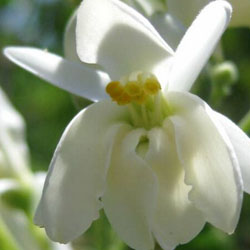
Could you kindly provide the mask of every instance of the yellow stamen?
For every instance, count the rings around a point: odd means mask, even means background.
[[[111,96],[112,100],[117,102],[120,105],[125,105],[131,103],[144,104],[148,101],[149,96],[156,95],[161,88],[161,87],[155,76],[151,75],[143,75],[142,73],[137,75],[137,80],[134,80],[122,83],[118,81],[114,81],[109,83],[106,88],[106,92]]]
[[[140,95],[134,97],[133,100],[134,102],[138,104],[142,104],[145,103],[148,97],[148,96],[145,92],[144,90],[143,90]]]
[[[120,105],[125,105],[130,103],[131,101],[131,97],[124,91],[122,95],[115,99],[114,100]]]
[[[106,87],[106,92],[110,95],[112,99],[116,101],[124,92],[124,88],[119,81],[112,81],[114,82],[110,82]]]
[[[159,83],[155,77],[151,77],[147,79],[144,84],[144,88],[145,92],[149,95],[156,95],[161,88],[160,84]]]
[[[132,97],[139,96],[140,96],[143,90],[142,85],[135,81],[132,81],[128,82],[125,86],[125,90],[128,94],[128,95]]]

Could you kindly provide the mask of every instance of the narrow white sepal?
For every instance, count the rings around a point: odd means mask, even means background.
[[[168,86],[168,91],[189,91],[198,75],[213,52],[220,38],[227,26],[230,20],[232,11],[231,5],[226,1],[220,0],[218,1],[214,1],[205,7],[197,17],[187,31],[176,50],[173,65],[170,74]]]
[[[4,55],[9,59],[21,67],[45,80],[54,85],[58,87],[68,91],[73,94],[86,98],[93,101],[97,101],[102,100],[107,98],[108,96],[105,91],[106,84],[110,81],[109,77],[105,72],[98,70],[92,68],[77,62],[72,62],[61,57],[57,55],[50,53],[45,50],[27,47],[8,47],[4,49]]]

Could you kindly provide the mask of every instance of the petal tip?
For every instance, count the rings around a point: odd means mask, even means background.
[[[233,10],[231,5],[228,1],[222,0],[218,0],[216,1],[212,1],[209,5],[208,3],[208,7],[212,8],[216,8],[214,7],[218,8],[220,7],[224,9],[225,10],[228,17],[228,20],[232,19],[231,18],[232,12]]]
[[[9,59],[11,59],[13,50],[15,50],[15,47],[10,46],[12,47],[7,47],[3,48],[2,52],[5,57]]]
[[[5,57],[9,59],[9,60],[26,69],[27,67],[26,63],[24,63],[25,60],[23,59],[26,59],[26,55],[31,52],[37,50],[37,49],[29,47],[12,46],[8,46],[3,49],[3,53]]]
[[[3,50],[3,54],[8,57],[8,56],[12,56],[15,52],[20,52],[25,49],[25,47],[15,46],[6,46],[8,47],[4,47]]]

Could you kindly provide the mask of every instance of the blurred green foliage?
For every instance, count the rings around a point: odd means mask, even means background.
[[[69,94],[48,84],[11,63],[0,54],[0,84],[7,93],[13,103],[27,121],[27,139],[30,147],[32,167],[34,171],[47,170],[51,158],[57,143],[66,126],[78,111]],[[63,54],[62,45],[64,28],[68,19],[81,0],[0,0],[0,40],[1,50],[4,46],[11,45],[33,46],[41,48],[45,48],[58,54]],[[236,84],[231,86],[231,92],[218,102],[211,104],[212,83],[203,72],[193,89],[196,93],[207,101],[216,109],[236,122],[240,121],[249,110],[250,100],[250,29],[230,29],[223,35],[222,44],[225,60],[232,60],[239,69],[239,78]],[[246,194],[239,224],[235,233],[229,236],[214,228],[207,225],[202,232],[191,242],[176,249],[183,250],[250,250],[250,197]],[[124,250],[129,249],[120,241],[112,230],[103,213],[101,219],[94,222],[92,226],[84,236],[75,241],[75,249],[95,250]],[[15,244],[7,241],[3,244],[11,244],[7,246],[0,245],[0,249],[16,250]],[[1,243],[9,237],[0,231]],[[249,120],[246,120],[246,128],[250,131]]]

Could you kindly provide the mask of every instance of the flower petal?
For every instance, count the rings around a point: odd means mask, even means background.
[[[152,129],[149,133],[149,138],[150,144],[146,159],[158,177],[159,187],[157,206],[154,218],[153,228],[154,235],[157,240],[163,249],[169,250],[170,249],[174,249],[177,245],[186,243],[193,239],[201,230],[205,223],[204,219],[201,212],[195,208],[188,198],[188,194],[191,188],[184,183],[184,171],[178,158],[175,142],[173,125],[168,119],[164,123],[164,128],[158,128]]]
[[[192,85],[203,67],[216,47],[216,45],[230,20],[231,12],[232,12],[230,4],[228,2],[220,0],[221,1],[214,1],[204,8],[195,20],[187,31],[179,45],[176,51],[173,64],[172,69],[170,73],[168,90],[187,91],[191,89]]]
[[[64,35],[64,52],[65,58],[71,61],[78,62],[80,62],[80,60],[77,54],[76,47],[76,21],[78,8],[73,14],[69,20],[66,27]]]
[[[24,121],[22,117],[14,108],[9,101],[7,97],[0,87],[0,149],[0,178],[7,177],[17,177],[23,180],[27,180],[30,176],[29,161],[29,154],[27,145],[25,139],[25,125]]]
[[[4,49],[4,54],[12,61],[21,67],[25,69],[58,87],[68,91],[79,96],[84,97],[93,101],[96,101],[104,99],[108,97],[105,91],[106,84],[111,80],[108,75],[102,71],[91,68],[79,63],[73,62],[66,60],[61,57],[43,50],[38,49],[34,48],[22,47],[8,47]]]
[[[121,133],[114,144],[110,167],[107,178],[107,186],[103,197],[104,209],[107,216],[112,226],[121,238],[131,247],[138,250],[150,250],[154,248],[154,242],[151,231],[151,227],[156,195],[157,187],[156,179],[149,165],[140,157],[136,153],[136,149],[142,136],[145,136],[146,131],[142,129],[138,129]]]
[[[170,92],[167,96],[169,103],[175,112],[174,116],[170,118],[174,124],[175,129],[177,150],[185,170],[185,183],[192,186],[192,190],[189,194],[189,199],[193,202],[196,207],[202,211],[206,220],[215,226],[229,233],[233,232],[238,221],[242,200],[242,179],[236,156],[228,137],[223,129],[213,118],[210,114],[211,110],[202,100],[195,96],[188,93],[176,92]]]
[[[47,233],[52,240],[64,243],[72,240],[82,234],[98,216],[98,212],[101,207],[99,199],[102,195],[104,190],[107,166],[109,163],[110,151],[116,131],[115,128],[110,135],[108,143],[104,144],[106,134],[110,127],[117,123],[123,125],[122,121],[126,120],[127,108],[120,107],[107,100],[108,101],[99,102],[90,106],[78,114],[71,122],[66,129],[58,145],[50,166],[50,168],[46,179],[42,197],[35,217],[35,222],[41,226],[45,227]]]
[[[148,71],[152,72],[152,68],[168,57],[173,53],[172,49],[167,45],[147,19],[130,7],[118,0],[84,0],[81,5],[78,11],[76,35],[77,33],[77,51],[81,60],[86,63],[95,63],[101,65],[109,74],[113,80],[119,80],[121,76],[127,75],[137,70]]]
[[[157,12],[151,17],[150,18],[151,23],[153,24],[156,29],[168,44],[175,50],[177,47],[181,39],[185,33],[186,29],[174,16],[168,13],[163,13]]]
[[[250,194],[250,138],[235,124],[229,119],[220,113],[214,112],[213,113],[216,119],[218,119],[221,124],[225,130],[232,144],[237,156],[241,170],[243,180],[244,190]]]

